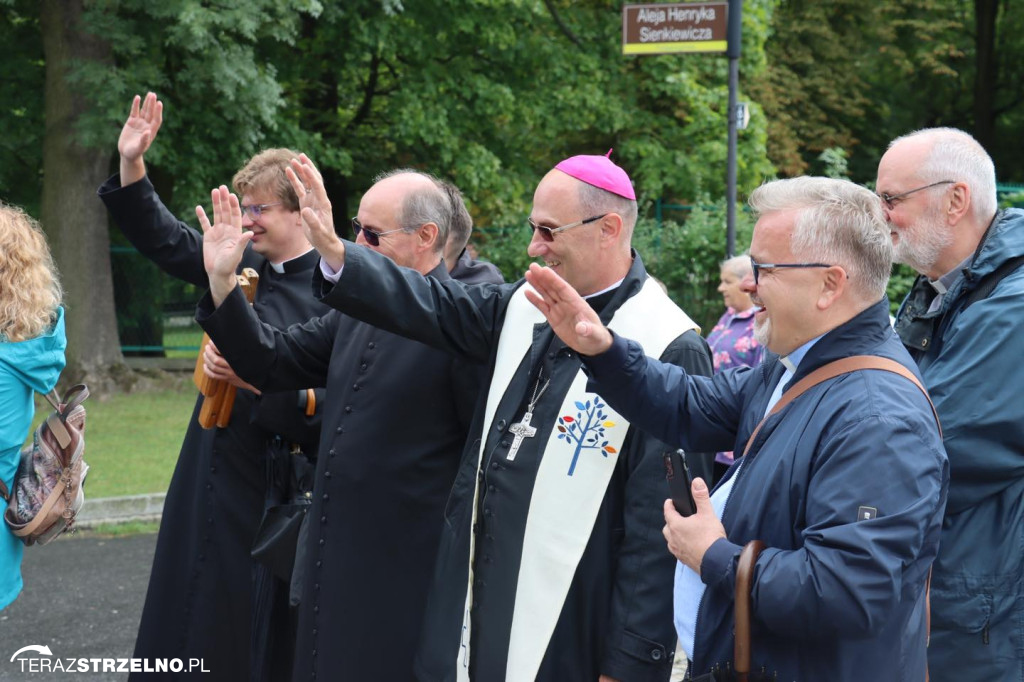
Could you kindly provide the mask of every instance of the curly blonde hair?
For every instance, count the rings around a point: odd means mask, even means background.
[[[0,341],[18,342],[33,338],[47,331],[56,320],[63,293],[51,253],[41,228],[38,223],[20,208],[0,202]]]

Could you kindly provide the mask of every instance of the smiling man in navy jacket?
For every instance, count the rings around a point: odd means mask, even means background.
[[[698,513],[684,519],[665,501],[666,539],[680,563],[676,576],[675,617],[681,643],[692,661],[694,674],[703,674],[732,659],[736,560],[744,543],[758,538],[767,544],[756,565],[753,583],[753,665],[786,680],[923,680],[926,674],[926,577],[936,553],[948,482],[948,464],[933,414],[923,392],[909,379],[889,371],[860,370],[823,381],[768,418],[748,449],[711,495],[700,478],[692,485]],[[915,375],[914,364],[890,328],[885,293],[893,248],[877,197],[850,182],[819,178],[798,178],[768,183],[754,192],[749,203],[759,215],[750,249],[755,277],[745,285],[758,306],[755,333],[780,358],[756,368],[737,368],[709,378],[688,376],[682,369],[650,359],[632,342],[610,332],[555,272],[534,265],[527,277],[540,295],[530,296],[560,337],[584,357],[591,379],[587,387],[644,430],[687,449],[744,451],[757,425],[788,387],[833,360],[864,354],[888,359]]]

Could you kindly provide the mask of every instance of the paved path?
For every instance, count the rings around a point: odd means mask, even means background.
[[[90,680],[127,680],[127,673],[96,673],[28,672],[27,662],[22,673],[22,658],[56,659],[85,658],[129,658],[132,653],[156,542],[155,532],[119,537],[101,537],[83,534],[59,539],[43,547],[25,548],[23,571],[25,587],[18,599],[0,614],[0,680],[38,682]],[[27,651],[12,662],[11,657],[19,649],[28,645],[45,645],[51,649],[51,657]]]

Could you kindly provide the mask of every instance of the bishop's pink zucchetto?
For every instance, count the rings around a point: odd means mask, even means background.
[[[623,169],[610,160],[611,149],[606,156],[595,155],[577,155],[564,160],[556,165],[555,169],[588,184],[592,185],[631,200],[636,200],[635,192],[629,177]]]

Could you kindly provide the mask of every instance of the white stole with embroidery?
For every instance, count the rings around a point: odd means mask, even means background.
[[[506,682],[528,682],[536,677],[580,559],[586,547],[630,424],[595,394],[585,392],[587,379],[581,368],[576,375],[558,411],[559,417],[544,447],[529,508],[523,544],[506,669]],[[658,359],[672,341],[685,332],[699,327],[667,297],[655,280],[648,278],[639,292],[621,305],[608,325],[615,333],[639,342],[648,356]],[[488,433],[499,404],[525,354],[530,353],[534,326],[547,320],[525,297],[526,283],[513,294],[503,324],[485,410],[483,434]],[[470,536],[470,566],[461,643],[457,668],[459,682],[469,682],[468,672],[475,537]],[[473,523],[476,523],[479,489],[478,477],[473,503]],[[478,461],[478,471],[487,439],[482,438]]]

